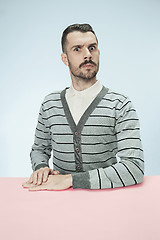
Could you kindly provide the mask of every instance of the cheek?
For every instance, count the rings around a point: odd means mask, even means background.
[[[99,53],[97,51],[93,56],[95,60],[99,61]]]
[[[82,60],[80,56],[74,56],[71,60],[72,65],[76,67],[80,67],[78,66],[83,62],[83,58]]]

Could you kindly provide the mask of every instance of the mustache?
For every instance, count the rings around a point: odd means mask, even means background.
[[[96,66],[96,62],[95,64],[92,60],[87,61],[87,59],[85,62],[81,63],[79,67],[81,68],[83,65],[90,63]]]

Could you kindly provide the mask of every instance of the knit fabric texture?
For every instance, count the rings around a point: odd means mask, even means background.
[[[75,124],[65,97],[67,88],[62,91],[56,91],[46,96],[41,106],[38,119],[35,135],[35,139],[30,156],[33,171],[49,165],[49,159],[53,150],[53,169],[60,171],[60,174],[72,174],[73,184],[73,188],[97,189],[123,187],[140,183],[143,181],[144,173],[144,161],[142,145],[140,135],[140,131],[139,120],[135,109],[129,98],[121,94],[115,92],[103,86],[102,89],[89,106],[84,113],[77,124]]]

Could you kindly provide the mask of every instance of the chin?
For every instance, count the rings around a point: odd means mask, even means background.
[[[97,73],[98,72],[94,72],[91,74],[85,75],[84,78],[86,81],[89,81],[96,77]]]

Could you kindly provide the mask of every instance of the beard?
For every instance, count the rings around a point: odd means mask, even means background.
[[[91,80],[96,76],[99,69],[99,61],[98,64],[94,63],[92,60],[86,61],[83,63],[79,65],[81,66],[77,67],[74,67],[69,60],[68,58],[68,61],[69,67],[71,74],[72,72],[72,75],[80,79],[82,79],[86,81],[90,81]],[[84,64],[88,64],[86,63],[91,63],[96,67],[95,70],[92,70],[92,67],[91,69],[89,68],[90,69],[85,69],[85,72],[82,71],[81,68]]]

